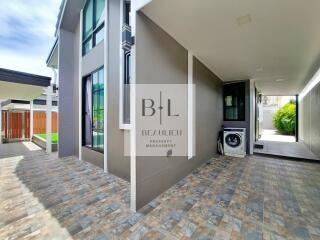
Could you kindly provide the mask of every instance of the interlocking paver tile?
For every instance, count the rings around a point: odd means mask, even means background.
[[[80,161],[73,157],[59,159],[56,154],[49,155],[40,149],[36,150],[32,143],[0,144],[0,239],[93,239],[97,240],[120,239],[179,239],[183,240],[200,239],[246,239],[251,240],[320,239],[320,165],[258,156],[250,156],[244,159],[221,157],[211,159],[137,212],[131,211],[129,207],[130,193],[129,183],[86,162]]]

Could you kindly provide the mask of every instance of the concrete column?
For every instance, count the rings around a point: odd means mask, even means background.
[[[108,85],[109,75],[110,77],[109,70],[109,63],[108,59],[109,55],[109,13],[109,1],[106,1],[105,6],[105,26],[104,35],[105,33],[104,40],[104,172],[108,172],[108,137],[107,139],[108,133],[107,129],[108,125],[108,109],[109,111],[108,102],[108,97],[107,93],[109,89]]]
[[[82,113],[82,50],[83,52],[82,45],[82,39],[80,36],[79,41],[79,46],[78,71],[78,78],[79,76],[78,83],[78,124],[79,122],[78,129],[78,154],[79,160],[82,160]],[[80,15],[80,19],[79,28],[81,34],[83,31],[83,10],[81,10]],[[107,1],[105,5],[109,5],[107,3]],[[107,30],[103,30],[106,32],[107,32]],[[104,27],[105,29],[107,28],[105,27]],[[106,21],[105,24],[107,23]],[[60,105],[60,100],[59,103]]]
[[[0,144],[2,144],[2,110],[1,101],[0,104]]]
[[[34,111],[33,100],[31,100],[30,103],[30,139],[31,141],[33,136],[34,130],[34,126],[33,122],[34,116]]]
[[[47,136],[46,141],[46,149],[47,153],[51,153],[52,151],[52,135],[51,137],[52,129],[52,108],[52,100],[53,86],[51,85],[47,87],[47,96],[46,103],[47,107],[46,116],[46,132]]]

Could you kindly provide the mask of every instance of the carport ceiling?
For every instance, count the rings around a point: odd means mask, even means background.
[[[10,99],[25,100],[29,101],[34,99],[40,96],[44,91],[44,87],[31,85],[14,83],[8,82],[0,81],[0,95],[1,99]]]
[[[20,72],[12,70],[0,68],[0,99],[8,99],[25,100],[29,101],[34,99],[40,96],[44,92],[44,88],[50,85],[51,78],[47,77],[28,73]]]
[[[190,50],[208,67],[224,81],[231,81],[243,79],[255,79],[258,87],[264,94],[273,95],[291,95],[299,93],[320,65],[320,33],[319,29],[320,19],[320,0],[303,1],[299,0],[270,0],[266,1],[258,0],[243,0],[239,1],[229,0],[202,0],[198,1],[188,0],[154,0],[141,10],[146,15],[178,41],[181,45]]]

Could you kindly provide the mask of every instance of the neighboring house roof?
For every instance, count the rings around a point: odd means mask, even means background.
[[[57,38],[58,32],[60,28],[73,32],[79,20],[80,13],[82,8],[84,7],[86,0],[62,0],[58,16],[56,26],[55,35]]]
[[[0,68],[0,81],[23,84],[38,86],[45,87],[50,86],[51,78],[49,77],[43,76],[27,73],[12,70],[1,68]]]
[[[58,40],[58,38],[56,38],[54,43],[47,58],[46,63],[48,66],[50,59],[51,61],[51,59],[53,55],[55,50],[57,50]]]
[[[8,105],[12,103],[21,104],[30,104],[30,101],[18,100],[7,100],[1,103],[2,108],[3,107]],[[39,99],[35,99],[34,101],[33,99],[33,104],[36,105],[46,105],[46,100]],[[52,105],[54,106],[58,106],[58,102],[56,101],[52,101]]]

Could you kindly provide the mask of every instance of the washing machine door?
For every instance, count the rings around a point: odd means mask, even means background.
[[[235,133],[229,133],[225,138],[225,143],[230,147],[235,148],[240,146],[242,142],[241,136],[239,134]]]

